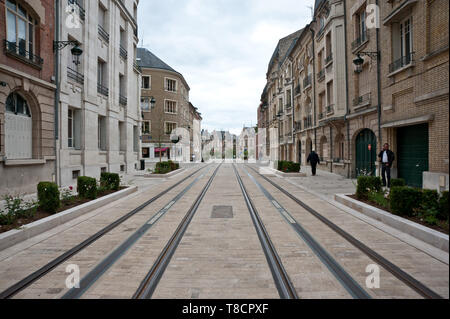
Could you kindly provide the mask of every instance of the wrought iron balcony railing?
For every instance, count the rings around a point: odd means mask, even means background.
[[[121,44],[120,47],[120,55],[123,59],[127,59],[128,55],[127,51]]]
[[[317,76],[319,81],[320,81],[324,80],[325,76],[325,68],[322,68],[324,69],[320,70]]]
[[[366,29],[365,31],[361,33],[361,34],[356,40],[352,42],[352,50],[354,50],[361,46],[363,44],[367,41],[369,40],[369,34]]]
[[[367,93],[354,99],[353,101],[353,105],[356,106],[364,104],[370,104],[371,100],[371,93]]]
[[[69,67],[67,67],[67,74],[68,78],[69,78],[75,81],[80,84],[84,84],[84,75]]]
[[[140,66],[138,65],[137,61],[134,61],[133,64],[134,69],[137,73],[141,73],[142,71]]]
[[[101,95],[108,96],[109,94],[109,89],[101,84],[98,83],[97,85],[97,89],[98,93],[103,94]]]
[[[330,53],[325,59],[325,64],[328,64],[333,61],[333,53]]]
[[[413,54],[415,53],[411,53],[407,55],[406,55],[395,61],[389,65],[389,72],[392,73],[396,71],[401,68],[411,64],[413,61]]]
[[[297,95],[301,94],[301,88],[299,83],[295,88],[295,94]]]
[[[334,111],[334,104],[330,104],[332,105],[328,105],[327,108],[327,114],[333,113]]]
[[[302,128],[301,123],[300,121],[296,121],[294,124],[294,129],[296,132],[301,131]]]
[[[127,97],[123,96],[124,95],[119,94],[119,101],[120,105],[125,106],[127,105]]]
[[[39,68],[43,68],[42,67],[44,60],[40,57],[26,50],[26,43],[21,43],[20,42],[18,46],[16,42],[12,42],[5,40],[4,39],[5,46],[5,50],[6,54],[17,58],[27,63],[29,63]]]
[[[104,29],[101,25],[98,25],[98,33],[108,44],[109,42],[109,35]]]
[[[304,89],[309,88],[307,87],[311,86],[312,81],[312,77],[313,76],[309,75],[306,77],[305,78],[303,82],[303,85]]]
[[[80,3],[80,0],[68,0],[68,4],[70,5],[74,5],[77,8],[80,19],[83,21],[85,20],[85,9],[83,7],[82,3]]]

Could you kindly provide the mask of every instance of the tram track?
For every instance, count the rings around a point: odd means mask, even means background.
[[[314,238],[274,197],[247,171],[244,166],[243,170],[257,187],[272,204],[277,210],[283,218],[300,237],[310,248],[314,253],[329,270],[351,296],[356,299],[371,299],[371,297],[356,281]]]
[[[132,297],[132,299],[150,299],[157,287],[178,246],[182,239],[200,204],[205,196],[222,164],[220,163],[190,208],[165,246],[145,277]]]
[[[266,181],[300,206],[346,240],[363,253],[389,272],[394,276],[423,297],[427,299],[442,299],[443,297],[419,281],[385,258],[341,228],[324,216],[295,196],[267,177],[258,172],[257,170],[250,166],[245,165]]]
[[[271,272],[280,297],[283,299],[299,299],[295,288],[290,279],[274,246],[254,204],[252,201],[234,164],[232,166],[240,187],[256,231]]]
[[[0,299],[8,299],[13,297],[46,275],[57,267],[85,249],[123,223],[144,209],[151,204],[165,195],[170,191],[174,189],[210,165],[208,165],[198,169],[145,202],[139,206],[103,228],[80,243],[59,256],[55,258],[40,268],[0,293]]]

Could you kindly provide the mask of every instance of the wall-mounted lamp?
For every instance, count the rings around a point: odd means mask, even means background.
[[[79,46],[81,44],[77,41],[71,40],[67,41],[54,41],[54,47],[53,45],[54,51],[63,50],[66,46],[71,45],[74,47],[70,50],[74,58],[74,61],[73,61],[75,65],[79,65],[80,64],[79,57],[82,55],[83,51]]]
[[[355,72],[357,73],[361,73],[362,71],[362,66],[364,63],[364,58],[363,60],[362,56],[367,56],[371,58],[371,60],[375,59],[379,57],[379,52],[360,52],[356,55],[358,56],[353,60],[353,64],[355,65]]]

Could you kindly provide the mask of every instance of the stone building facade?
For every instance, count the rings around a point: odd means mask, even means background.
[[[387,141],[397,156],[393,169],[393,176],[404,178],[408,185],[442,190],[448,187],[448,1],[438,0],[379,1],[379,22],[376,18],[375,0],[360,0],[338,1],[316,0],[313,20],[298,37],[286,57],[278,66],[271,59],[268,81],[261,98],[261,104],[258,110],[258,127],[281,126],[280,148],[273,144],[269,147],[271,160],[286,159],[306,164],[306,158],[313,147],[323,160],[320,169],[350,177],[366,174],[379,174],[377,155]],[[290,115],[289,108],[279,109],[274,98],[292,88],[285,82],[286,90],[278,87],[290,69],[292,74],[294,112],[293,121],[293,152],[289,147],[289,134],[282,122]],[[276,120],[280,109],[284,113]]]
[[[55,105],[54,60],[53,49],[55,10],[53,1],[47,0],[26,1],[18,0],[6,0],[0,2],[0,36],[2,48],[0,55],[0,195],[29,193],[36,192],[36,186],[41,181],[50,181],[55,180],[56,167],[55,136]]]
[[[78,62],[72,55],[69,47],[60,51],[60,79],[61,87],[59,109],[58,170],[59,185],[75,184],[78,176],[100,177],[101,172],[129,173],[138,168],[140,148],[139,134],[140,130],[140,72],[136,63],[137,39],[137,0],[129,1],[108,0],[78,1],[60,1],[60,41],[77,41],[83,52]],[[66,21],[77,21],[70,24]]]
[[[138,48],[138,64],[142,71],[141,99],[142,123],[142,158],[148,163],[171,159],[175,161],[186,162],[191,161],[191,137],[193,142],[195,128],[195,136],[199,139],[197,131],[200,123],[194,124],[194,118],[201,119],[200,113],[189,101],[189,94],[190,88],[182,74],[176,71],[148,50],[143,48]],[[176,143],[172,141],[173,136],[182,138]],[[198,149],[196,157],[200,154]]]

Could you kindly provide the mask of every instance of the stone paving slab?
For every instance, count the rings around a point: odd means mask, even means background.
[[[416,248],[411,246],[361,220],[350,215],[318,197],[295,186],[280,178],[271,177],[272,180],[297,197],[311,207],[384,257],[389,260],[408,273],[446,298],[449,296],[449,269],[448,265],[424,253]],[[286,206],[290,205],[290,209],[301,221],[305,222],[308,229],[314,234],[318,234],[320,240],[325,246],[339,242],[333,231],[280,192],[276,192],[274,187],[262,179],[258,179],[264,187],[275,194],[274,197]],[[395,286],[387,288],[391,294],[385,298],[400,297],[392,294],[399,292],[401,285]],[[390,274],[385,271],[381,275],[382,280],[391,286],[389,278]],[[347,264],[350,268],[353,258],[349,258]],[[380,295],[380,290],[375,290],[375,292],[384,298],[384,293]],[[361,277],[364,273],[365,269],[360,269]],[[252,175],[257,175],[251,170]]]

